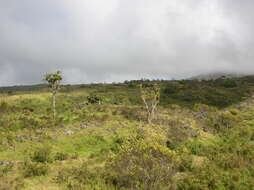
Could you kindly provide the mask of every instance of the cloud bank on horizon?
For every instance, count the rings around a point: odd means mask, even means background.
[[[254,73],[254,66],[252,62],[254,57],[254,25],[252,20],[253,16],[254,0],[180,0],[130,0],[126,1],[110,0],[22,0],[0,0],[0,85],[27,84],[40,83],[43,74],[60,70],[64,73],[65,83],[79,83],[120,81],[132,79],[149,78],[184,78],[208,72],[214,72],[218,71],[244,73]]]

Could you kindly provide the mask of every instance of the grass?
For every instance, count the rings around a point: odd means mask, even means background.
[[[51,97],[43,85],[33,90],[29,87],[25,87],[26,92],[21,92],[22,88],[5,88],[0,90],[8,90],[13,92],[8,94],[0,94],[0,161],[12,165],[8,166],[0,166],[0,180],[10,180],[9,189],[25,189],[30,190],[45,189],[49,190],[68,189],[103,189],[107,190],[120,189],[146,189],[145,187],[155,187],[162,190],[167,186],[169,180],[172,188],[177,190],[190,189],[234,189],[245,190],[254,189],[253,183],[254,177],[254,116],[254,105],[248,92],[253,88],[251,84],[254,78],[245,77],[228,82],[223,79],[214,81],[161,81],[161,101],[157,112],[157,116],[152,125],[146,124],[145,113],[141,103],[137,81],[123,84],[104,84],[65,86],[57,96],[57,121],[52,121]],[[43,147],[50,149],[49,160],[42,164],[31,157]],[[23,174],[25,170],[38,166],[49,168],[45,175],[27,177]],[[87,104],[87,97],[95,94],[103,100],[102,104]],[[17,175],[25,186],[21,188],[14,178]],[[142,178],[146,176],[150,178],[154,176],[155,184]],[[160,174],[165,171],[173,173],[167,173],[165,181]],[[170,169],[162,167],[174,165],[174,168]],[[29,161],[30,165],[24,166],[25,162]],[[141,163],[139,158],[144,159]],[[217,89],[214,93],[212,89]]]

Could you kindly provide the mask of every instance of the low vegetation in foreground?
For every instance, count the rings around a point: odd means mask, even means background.
[[[52,115],[51,94],[46,85],[0,88],[0,190],[121,190],[254,190],[254,102],[252,95],[254,88],[254,77],[243,77],[230,79],[222,78],[215,80],[201,81],[193,80],[171,81],[127,81],[121,84],[64,85],[56,95],[55,117]],[[157,84],[156,90],[158,105],[151,121],[147,119],[147,109],[142,100],[144,96],[140,91],[140,85],[147,86]]]

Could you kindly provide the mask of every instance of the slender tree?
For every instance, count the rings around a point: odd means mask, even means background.
[[[47,81],[52,93],[52,101],[53,113],[53,117],[55,121],[56,115],[56,95],[58,91],[60,88],[60,83],[62,79],[62,76],[60,71],[55,72],[57,73],[47,74],[45,75],[44,80]]]
[[[142,85],[142,84],[140,85],[141,97],[142,99],[146,109],[147,113],[147,120],[149,124],[151,124],[154,118],[156,109],[158,104],[159,104],[160,94],[160,89],[157,84],[150,84]]]

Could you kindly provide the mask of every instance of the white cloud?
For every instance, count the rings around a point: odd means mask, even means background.
[[[252,64],[254,43],[253,38],[252,10],[254,3],[249,0],[240,3],[227,0],[184,0],[180,1],[156,0],[132,0],[126,1],[106,0],[46,0],[42,1],[36,0],[10,0],[8,1],[0,1],[0,69],[0,85],[6,85],[20,83],[36,83],[41,82],[41,75],[46,72],[51,72],[61,69],[64,73],[66,83],[74,83],[122,80],[126,79],[148,77],[156,78],[187,77],[197,74],[214,71],[253,72],[254,68]]]

